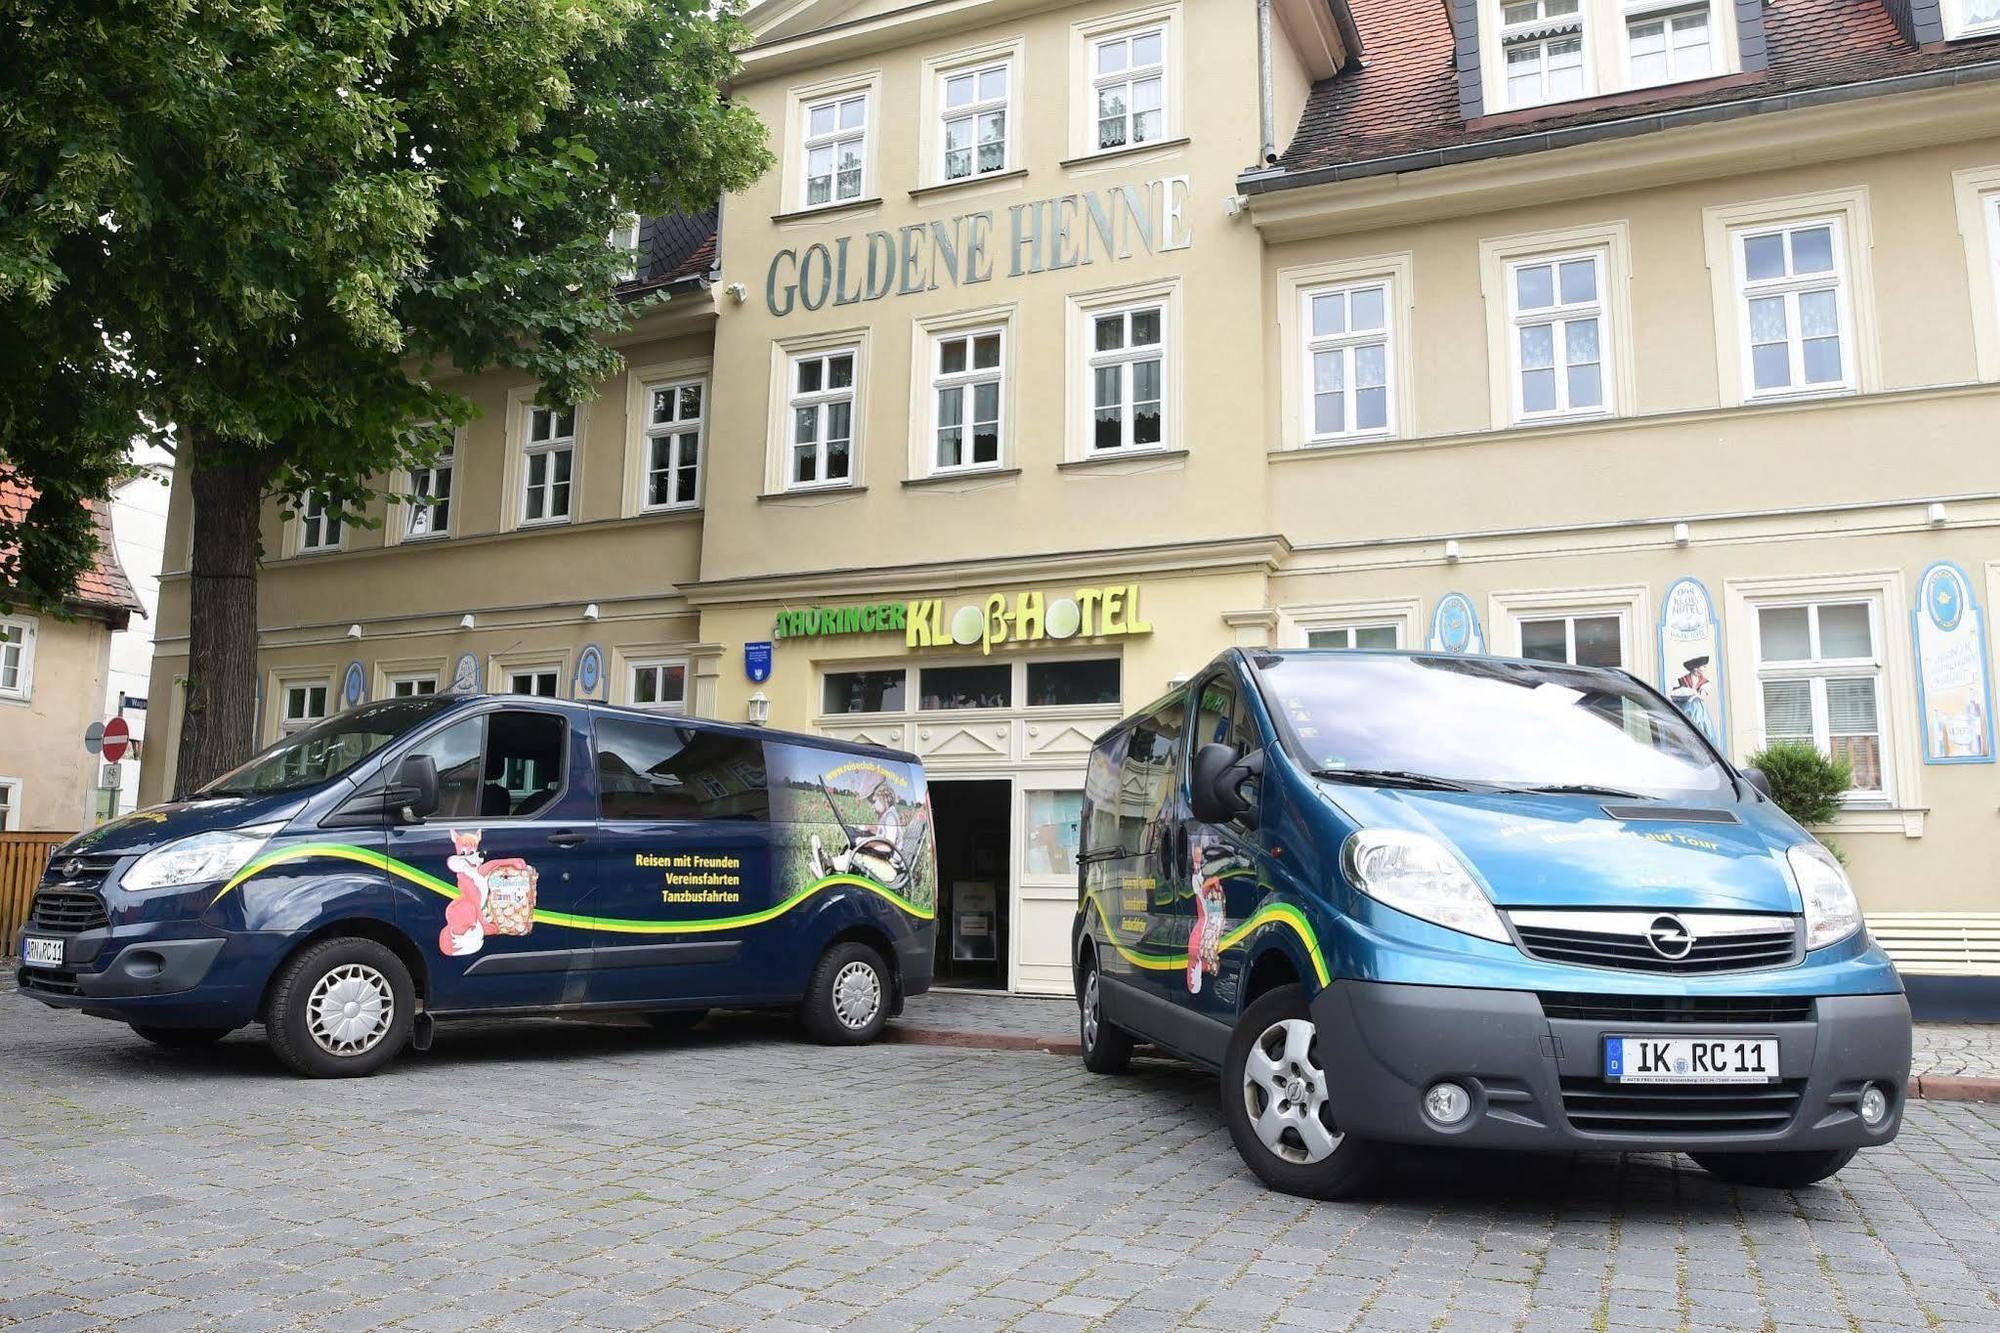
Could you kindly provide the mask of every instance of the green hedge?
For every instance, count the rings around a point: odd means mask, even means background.
[[[1772,797],[1783,810],[1799,823],[1808,827],[1829,823],[1841,809],[1839,799],[1852,785],[1851,765],[1846,761],[1829,759],[1808,742],[1778,740],[1748,758],[1748,766],[1761,770],[1770,783]]]

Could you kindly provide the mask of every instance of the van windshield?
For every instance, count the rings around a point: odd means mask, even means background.
[[[308,790],[342,775],[397,738],[438,715],[453,702],[446,696],[432,695],[387,700],[341,713],[285,738],[200,790],[204,796],[249,796]]]
[[[1636,683],[1616,673],[1556,664],[1432,655],[1395,655],[1334,651],[1259,658],[1259,668],[1288,750],[1305,766],[1324,776],[1391,774],[1385,785],[1418,785],[1428,779],[1480,789],[1549,790],[1650,796],[1731,789],[1731,778],[1684,716]]]

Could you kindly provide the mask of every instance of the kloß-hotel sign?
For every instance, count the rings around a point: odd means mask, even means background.
[[[1132,185],[1068,194],[1009,206],[1005,211],[1005,238],[1001,243],[999,214],[990,209],[887,230],[873,230],[776,252],[767,271],[766,303],[772,317],[859,303],[989,281],[1002,261],[1009,278],[1128,258],[1141,251],[1152,254],[1189,248],[1193,239],[1188,218],[1189,176],[1177,175]]]
[[[979,647],[983,655],[999,644],[1151,634],[1153,627],[1140,612],[1140,584],[1079,588],[1071,595],[1046,596],[1040,591],[998,592],[960,606],[947,618],[944,600],[936,598],[783,611],[776,614],[774,639],[816,638],[901,631],[909,648]]]

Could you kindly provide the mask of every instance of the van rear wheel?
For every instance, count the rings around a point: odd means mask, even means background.
[[[1127,1070],[1134,1046],[1132,1036],[1103,1017],[1100,975],[1095,956],[1086,955],[1083,983],[1079,991],[1081,1052],[1087,1069],[1098,1074],[1121,1074]]]
[[[295,1072],[311,1077],[356,1077],[372,1074],[398,1054],[409,1041],[415,1008],[414,988],[409,971],[393,951],[373,939],[340,936],[312,945],[285,964],[272,988],[266,1019],[267,1037],[276,1056]]]
[[[857,941],[846,941],[830,946],[816,965],[801,1007],[801,1021],[809,1034],[824,1045],[858,1045],[870,1042],[880,1034],[888,1018],[892,984],[887,966],[875,949]]]
[[[1313,1199],[1343,1199],[1365,1188],[1381,1169],[1386,1151],[1381,1145],[1346,1134],[1334,1123],[1329,1100],[1329,1076],[1302,986],[1288,983],[1260,996],[1242,1013],[1227,1045],[1221,1078],[1224,1118],[1242,1159],[1267,1186],[1285,1193]]]
[[[1774,1189],[1798,1189],[1824,1181],[1845,1167],[1857,1154],[1858,1148],[1831,1150],[1779,1152],[1707,1152],[1690,1154],[1694,1161],[1710,1174],[1728,1183]]]

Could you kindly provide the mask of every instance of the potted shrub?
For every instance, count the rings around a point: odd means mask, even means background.
[[[1761,771],[1769,781],[1772,799],[1797,822],[1811,829],[1832,822],[1841,808],[1840,798],[1852,785],[1852,771],[1849,761],[1829,758],[1808,742],[1793,740],[1774,741],[1748,758],[1748,765]],[[1827,844],[1839,857],[1839,849]]]

